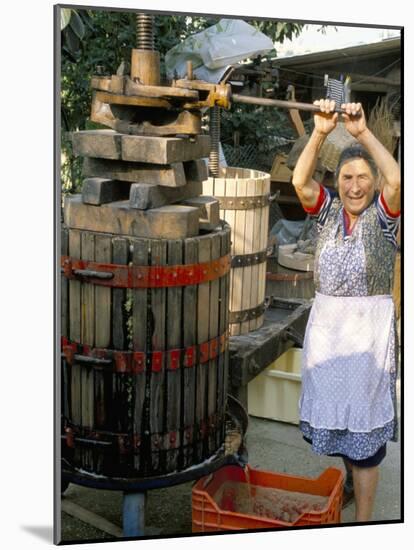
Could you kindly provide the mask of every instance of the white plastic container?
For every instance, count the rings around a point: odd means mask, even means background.
[[[290,348],[275,361],[271,364],[248,384],[248,414],[255,416],[280,421],[296,424],[299,423],[298,405],[301,389],[301,359],[302,349],[296,348]]]

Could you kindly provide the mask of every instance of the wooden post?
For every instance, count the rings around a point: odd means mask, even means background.
[[[151,372],[150,393],[150,421],[151,443],[151,452],[152,470],[156,471],[161,469],[162,463],[161,458],[165,456],[163,441],[164,398],[165,386],[165,355],[163,352],[161,361],[157,369],[153,368]],[[154,288],[150,290],[151,294],[152,336],[152,350],[157,351],[161,351],[165,350],[165,329],[166,307],[166,288]],[[166,265],[167,261],[167,245],[166,240],[159,240],[151,239],[151,265]]]
[[[189,467],[193,462],[193,454],[194,442],[197,437],[195,422],[195,394],[196,366],[192,364],[190,365],[184,365],[183,372],[183,397],[182,395],[184,437],[183,448],[183,468]],[[183,345],[185,349],[196,344],[197,324],[197,297],[198,293],[196,285],[189,285],[184,287],[183,292],[183,301],[185,312],[183,323]],[[198,244],[196,239],[186,239],[184,242],[184,264],[192,264],[197,263],[198,257]]]
[[[215,419],[217,400],[217,377],[218,357],[212,359],[208,362],[207,396],[208,441],[208,456],[211,456],[216,448],[216,443],[215,439],[217,426]],[[209,341],[218,336],[219,322],[219,301],[220,281],[217,279],[210,282],[209,310]],[[220,235],[214,234],[211,238],[211,260],[219,259],[221,250]]]
[[[132,307],[133,329],[132,345],[134,350],[141,351],[148,351],[147,339],[148,307],[148,290],[139,288],[132,291],[132,299],[133,303]],[[143,464],[142,455],[144,442],[142,438],[144,431],[144,406],[146,395],[146,370],[147,366],[144,363],[142,372],[136,374],[135,378],[134,399],[133,432],[139,435],[140,439],[138,448],[134,451],[134,466],[136,470],[142,469]],[[133,247],[132,260],[133,265],[147,266],[149,262],[149,241],[146,239],[131,239]]]
[[[131,56],[131,79],[143,85],[153,85],[158,86],[160,83],[160,56],[159,52],[151,50],[132,49]]]
[[[164,445],[166,449],[166,465],[167,471],[173,471],[177,469],[179,449],[181,445],[180,428],[181,406],[182,395],[181,394],[181,383],[182,371],[181,364],[178,369],[172,362],[171,358],[167,358],[166,371],[166,385],[165,390],[167,395],[166,418],[165,424],[166,430]],[[167,289],[167,307],[166,311],[167,315],[166,326],[166,350],[182,349],[182,316],[183,310],[186,311],[186,306],[182,303],[183,287],[173,287]],[[183,240],[168,240],[168,265],[181,265],[183,261]]]
[[[196,443],[197,460],[201,461],[204,457],[205,449],[204,430],[207,413],[206,401],[207,397],[206,393],[208,362],[197,364],[196,371],[196,401],[195,406],[196,414],[195,423],[197,428]],[[209,334],[209,314],[210,284],[209,282],[198,285],[197,318],[197,343],[200,344],[207,342]],[[198,239],[198,263],[207,262],[211,260],[211,237]]]

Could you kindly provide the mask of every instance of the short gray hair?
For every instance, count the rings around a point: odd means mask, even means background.
[[[357,159],[361,159],[365,160],[368,164],[370,168],[371,172],[375,179],[378,177],[378,170],[376,165],[373,159],[368,153],[360,144],[356,144],[351,146],[344,149],[341,154],[335,171],[335,187],[337,187],[338,178],[342,166],[347,162],[351,160]]]

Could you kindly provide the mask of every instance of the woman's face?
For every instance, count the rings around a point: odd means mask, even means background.
[[[338,188],[339,196],[346,211],[350,214],[355,216],[360,214],[371,202],[374,196],[375,186],[375,178],[368,163],[364,159],[359,158],[355,159],[351,159],[342,165],[338,177]]]

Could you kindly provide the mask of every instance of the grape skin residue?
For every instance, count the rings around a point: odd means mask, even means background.
[[[305,512],[320,512],[326,508],[328,503],[328,497],[308,494],[252,485],[240,482],[225,482],[213,498],[222,510],[236,512],[244,514],[282,521],[289,523],[293,523]]]

